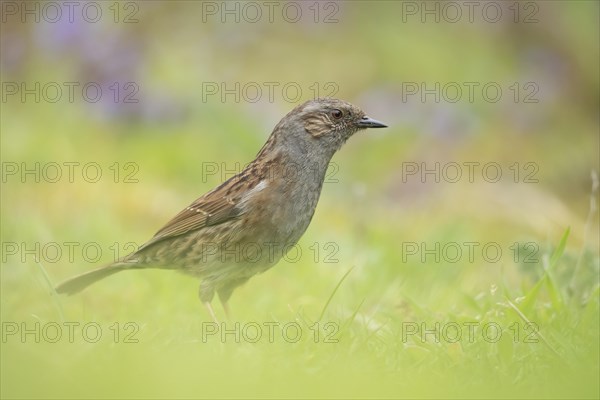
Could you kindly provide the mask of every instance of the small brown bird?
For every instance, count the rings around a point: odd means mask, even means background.
[[[307,228],[315,211],[330,159],[353,134],[362,129],[387,127],[382,123],[368,117],[358,107],[339,99],[323,98],[309,101],[293,109],[275,127],[271,135],[254,160],[244,170],[196,200],[178,214],[136,251],[113,263],[74,277],[60,284],[55,290],[59,293],[75,294],[100,279],[124,270],[148,268],[175,269],[201,278],[199,296],[213,319],[217,321],[211,302],[216,291],[228,315],[227,303],[233,291],[254,275],[265,271],[276,264],[283,255],[296,244]]]

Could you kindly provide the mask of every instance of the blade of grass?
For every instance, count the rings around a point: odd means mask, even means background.
[[[544,274],[533,287],[529,292],[525,294],[525,297],[521,303],[521,307],[522,307],[525,313],[530,313],[533,309],[533,307],[538,297],[540,290],[546,279],[546,274]]]
[[[366,299],[367,298],[363,298],[363,299],[360,303],[356,308],[353,313],[344,324],[342,328],[342,329],[339,330],[342,331],[348,328],[354,320],[360,309],[364,303]]]
[[[517,314],[521,319],[531,326],[535,326],[537,325],[532,323],[526,316],[514,303],[509,300],[511,299],[505,298],[508,304]],[[539,329],[534,331],[535,335],[539,337],[542,341],[557,357],[562,358],[558,352],[546,339],[542,334]]]
[[[564,300],[562,294],[557,286],[557,280],[555,279],[554,272],[555,267],[559,260],[563,255],[570,232],[570,228],[567,228],[560,241],[558,246],[552,254],[550,258],[549,265],[544,265],[547,277],[546,282],[547,287],[553,307],[557,310],[561,311],[563,310]]]
[[[553,252],[550,258],[550,263],[549,267],[552,268],[554,267],[562,255],[563,255],[567,240],[569,236],[570,232],[570,228],[571,227],[567,228],[560,241],[558,246]]]
[[[50,290],[51,296],[57,308],[60,317],[62,322],[65,322],[64,313],[62,307],[62,305],[58,299],[58,295],[54,288],[54,286],[51,280],[44,267],[38,262],[37,264]]]
[[[583,257],[588,245],[588,239],[594,220],[594,216],[598,210],[597,199],[596,201],[600,186],[600,181],[596,170],[592,168],[591,175],[592,186],[590,196],[590,205],[584,228],[583,239],[582,243],[572,276],[571,277],[568,288],[571,295],[576,292],[576,279],[579,275],[579,271],[582,263]],[[577,296],[571,296],[573,301]]]
[[[329,297],[323,308],[321,313],[317,321],[319,323],[322,319],[332,299],[344,280],[350,273],[354,268],[354,266],[353,266],[345,273],[338,283]]]
[[[563,300],[561,295],[555,284],[556,281],[553,274],[553,269],[562,255],[563,255],[567,240],[570,233],[570,228],[567,228],[561,239],[557,248],[552,253],[548,259],[548,254],[544,254],[542,258],[542,263],[544,270],[544,274],[533,287],[525,296],[525,298],[521,305],[525,313],[530,313],[537,299],[540,290],[543,285],[546,285],[553,306],[558,310],[562,310]]]

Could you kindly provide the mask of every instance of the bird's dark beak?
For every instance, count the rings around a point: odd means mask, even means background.
[[[388,126],[381,122],[371,118],[364,116],[358,121],[357,125],[362,128],[384,128]]]

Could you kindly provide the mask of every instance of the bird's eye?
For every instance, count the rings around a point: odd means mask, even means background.
[[[338,109],[334,109],[331,113],[331,114],[334,119],[341,119],[343,115],[343,113],[342,111]]]

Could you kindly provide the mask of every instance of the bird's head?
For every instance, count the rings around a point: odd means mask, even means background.
[[[331,98],[319,98],[305,102],[291,111],[278,123],[273,132],[270,142],[274,142],[285,146],[288,150],[307,155],[322,153],[326,156],[330,157],[357,131],[368,128],[383,128],[387,126],[381,122],[369,117],[357,106],[342,100]]]

